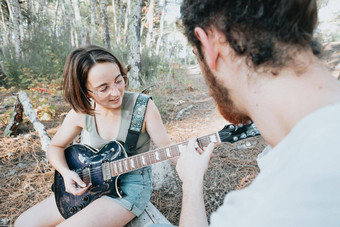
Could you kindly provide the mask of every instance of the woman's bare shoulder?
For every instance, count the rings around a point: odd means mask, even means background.
[[[77,112],[73,109],[71,109],[67,114],[64,120],[63,124],[67,124],[84,128],[85,124],[85,114],[83,113]]]

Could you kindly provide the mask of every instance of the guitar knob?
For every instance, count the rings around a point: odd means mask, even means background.
[[[84,204],[80,204],[79,206],[78,204],[78,209],[80,210],[84,208],[85,207]]]
[[[69,209],[70,213],[74,214],[77,210],[77,208],[76,207],[72,207]]]
[[[85,196],[83,199],[83,201],[88,202],[89,200],[89,196]]]
[[[246,138],[246,133],[242,133],[240,137],[242,138]]]
[[[229,127],[230,130],[232,130],[236,127],[232,124],[230,124]]]
[[[238,139],[239,138],[235,136],[234,138],[233,136],[233,141],[237,141]]]

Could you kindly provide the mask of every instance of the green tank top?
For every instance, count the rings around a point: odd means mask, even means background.
[[[130,124],[133,112],[135,101],[139,93],[129,92],[125,91],[124,93],[122,105],[120,126],[116,140],[117,141],[125,142]],[[81,136],[81,143],[88,145],[96,149],[101,149],[104,145],[110,141],[104,139],[98,134],[96,125],[95,116],[89,115],[85,115],[85,127],[82,131]],[[150,150],[150,135],[146,132],[142,132],[139,137],[137,143],[136,148],[136,152],[133,154],[140,154]]]

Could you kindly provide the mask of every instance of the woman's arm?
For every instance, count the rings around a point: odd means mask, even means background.
[[[146,130],[157,147],[162,147],[169,146],[172,142],[169,137],[163,124],[160,113],[159,113],[158,109],[152,100],[150,99],[148,103],[146,112],[145,117],[145,130]]]
[[[69,146],[72,141],[80,132],[84,126],[85,123],[84,114],[77,113],[72,109],[66,116],[61,126],[51,141],[48,148],[47,153],[47,157],[52,165],[63,177],[65,184],[66,191],[75,195],[79,195],[86,191],[88,187],[86,185],[75,172],[70,170],[66,162],[64,151],[67,146]],[[82,188],[76,187],[76,183],[82,187]]]

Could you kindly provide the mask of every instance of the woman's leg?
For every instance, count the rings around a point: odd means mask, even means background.
[[[55,226],[64,220],[64,219],[59,212],[55,201],[54,195],[53,195],[48,198],[40,202],[27,210],[19,216],[14,225],[16,227],[23,227],[21,226],[28,227],[51,226]]]
[[[87,226],[99,226],[103,227],[107,226],[114,227],[119,227],[123,226],[132,220],[136,216],[125,208],[121,206],[115,202],[110,198],[104,196],[94,201],[81,211],[77,213],[58,225],[58,227],[62,227]]]

